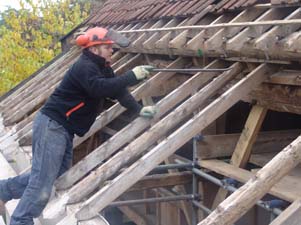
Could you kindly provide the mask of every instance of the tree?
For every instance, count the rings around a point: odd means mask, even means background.
[[[61,52],[61,47],[59,39],[65,35],[73,28],[85,19],[89,15],[90,4],[79,0],[18,0],[20,5],[20,10],[9,9],[0,15],[4,23],[0,26],[0,36],[1,40],[0,45],[0,96],[38,69]]]

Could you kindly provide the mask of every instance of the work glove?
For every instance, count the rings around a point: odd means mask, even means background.
[[[153,68],[154,70],[154,67],[149,65],[143,65],[135,67],[132,71],[133,71],[137,80],[142,80],[146,78],[150,73]]]
[[[144,106],[141,110],[139,114],[142,117],[149,118],[153,118],[156,113],[157,113],[157,109],[156,106]]]

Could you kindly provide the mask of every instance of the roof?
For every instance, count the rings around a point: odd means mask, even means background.
[[[89,24],[105,24],[124,23],[136,21],[143,21],[151,19],[167,18],[176,17],[180,17],[185,18],[202,12],[209,5],[213,6],[211,11],[214,12],[220,13],[223,11],[233,10],[237,10],[251,6],[255,4],[263,3],[267,3],[267,0],[196,0],[126,0],[122,1],[114,0],[108,0],[105,4],[96,14],[93,19],[90,20]]]

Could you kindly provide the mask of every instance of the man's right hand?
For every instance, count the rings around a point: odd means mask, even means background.
[[[146,78],[150,73],[151,71],[154,67],[149,65],[143,65],[135,67],[132,71],[133,71],[135,75],[137,80],[142,80]]]

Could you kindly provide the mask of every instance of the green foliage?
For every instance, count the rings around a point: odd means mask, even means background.
[[[9,9],[0,15],[3,23],[0,26],[0,36],[1,40],[0,45],[0,96],[21,81],[26,78],[54,57],[61,52],[61,48],[59,39],[65,35],[73,28],[85,19],[88,15],[90,6],[89,3],[78,0],[18,0],[21,7],[19,10]]]

